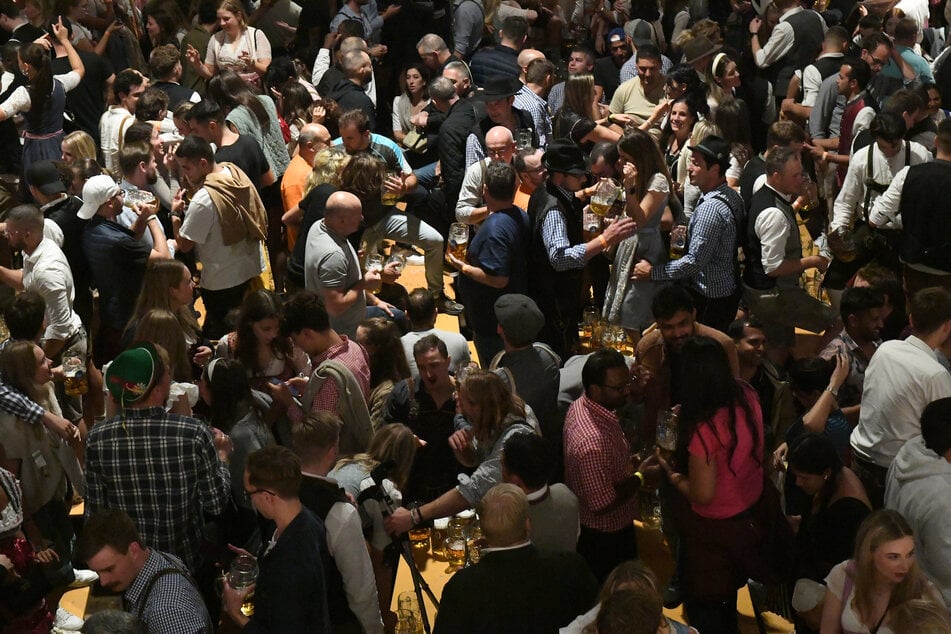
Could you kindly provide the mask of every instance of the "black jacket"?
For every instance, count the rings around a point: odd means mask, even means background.
[[[363,110],[369,119],[371,130],[376,130],[376,117],[375,106],[362,88],[348,79],[342,78],[327,91],[319,93],[337,102],[342,112],[357,109]]]

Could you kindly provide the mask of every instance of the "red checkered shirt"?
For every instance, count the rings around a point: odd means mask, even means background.
[[[316,370],[323,361],[330,359],[336,360],[349,369],[360,386],[366,401],[370,392],[370,372],[367,353],[361,345],[354,341],[349,340],[347,336],[341,334],[342,342],[329,348],[321,354],[312,358],[312,367]],[[325,380],[315,395],[311,407],[311,412],[322,411],[329,411],[336,412],[339,398],[339,388],[334,380]],[[296,403],[288,409],[288,418],[295,423],[302,421],[306,414]]]
[[[569,407],[564,427],[565,483],[575,494],[579,500],[581,525],[604,532],[615,532],[630,527],[637,514],[637,495],[609,511],[604,510],[615,502],[617,496],[614,485],[631,477],[635,473],[629,457],[630,452],[629,445],[620,427],[616,414],[598,404],[584,394]]]

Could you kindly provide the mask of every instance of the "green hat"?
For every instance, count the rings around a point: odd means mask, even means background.
[[[126,350],[117,356],[110,365],[105,375],[105,384],[115,400],[122,405],[136,402],[146,394],[154,381],[158,355],[152,343],[142,343]]]

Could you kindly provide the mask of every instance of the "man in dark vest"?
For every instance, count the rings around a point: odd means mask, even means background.
[[[871,72],[868,63],[861,59],[850,58],[843,61],[838,74],[837,85],[838,94],[842,95],[847,99],[842,115],[838,140],[837,156],[846,159],[837,161],[837,185],[841,187],[848,168],[848,160],[851,149],[854,132],[861,117],[868,126],[878,107],[866,92],[866,88],[871,78]]]
[[[951,202],[947,195],[947,184],[951,178],[951,119],[940,122],[935,142],[936,160],[907,167],[897,173],[888,188],[872,205],[869,221],[873,226],[895,226],[899,221],[902,228],[899,251],[902,264],[905,292],[909,297],[922,288],[940,286],[951,289]]]
[[[604,232],[586,243],[582,236],[582,212],[584,205],[574,194],[588,184],[589,162],[583,151],[570,140],[562,139],[551,142],[542,160],[549,174],[544,187],[536,189],[529,201],[528,212],[533,226],[530,252],[533,275],[529,279],[529,293],[546,317],[546,323],[537,339],[549,345],[561,359],[566,359],[573,353],[578,341],[577,326],[581,318],[582,307],[581,296],[582,271],[588,260],[633,234],[637,227],[631,218],[625,216],[608,225]]]
[[[787,93],[789,82],[797,70],[801,70],[813,63],[820,51],[826,28],[823,18],[816,12],[803,8],[797,0],[776,0],[775,5],[782,13],[780,20],[765,43],[761,42],[758,34],[763,23],[762,19],[758,17],[750,21],[751,46],[756,66],[763,69],[769,69],[769,77],[773,82],[778,107]]]
[[[784,349],[793,343],[794,327],[800,327],[815,333],[821,332],[833,322],[835,316],[832,308],[807,293],[798,284],[801,273],[809,268],[817,268],[824,273],[829,261],[818,255],[803,257],[799,229],[791,201],[802,188],[802,166],[798,153],[789,148],[774,148],[769,152],[766,162],[767,183],[754,194],[747,222],[746,265],[743,279],[744,299],[754,317],[768,325],[767,340]]]
[[[300,492],[301,502],[324,522],[326,529],[326,543],[319,544],[323,561],[330,620],[334,633],[383,633],[383,626],[374,573],[364,539],[359,512],[336,482],[326,477],[337,461],[341,420],[334,412],[321,411],[310,414],[293,432],[293,449],[301,461],[302,478]]]

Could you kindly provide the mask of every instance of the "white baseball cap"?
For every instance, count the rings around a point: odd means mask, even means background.
[[[88,179],[84,185],[82,194],[83,204],[76,215],[81,219],[88,220],[95,216],[100,206],[101,206],[120,192],[120,189],[111,176],[101,174]]]

